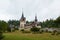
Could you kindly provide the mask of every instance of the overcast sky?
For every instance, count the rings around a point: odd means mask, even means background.
[[[23,12],[25,17],[26,17],[27,20],[32,21],[33,21],[36,13],[38,20],[38,21],[42,21],[48,19],[56,19],[59,15],[60,17],[60,0],[0,0],[0,20],[5,20],[6,21],[14,19],[19,20],[21,17],[22,13],[22,9],[23,7]]]

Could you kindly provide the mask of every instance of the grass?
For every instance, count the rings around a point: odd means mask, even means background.
[[[14,32],[10,33],[4,33],[4,37],[5,35],[4,40],[60,40],[60,35],[52,35],[49,33],[37,34],[25,33],[17,32]]]

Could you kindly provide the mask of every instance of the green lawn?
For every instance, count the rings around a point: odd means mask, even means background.
[[[49,33],[38,34],[34,34],[28,33],[29,34],[25,33],[17,32],[13,32],[11,33],[4,33],[5,37],[4,36],[4,40],[60,40],[60,35],[52,35]]]

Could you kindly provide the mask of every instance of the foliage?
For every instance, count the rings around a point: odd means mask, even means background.
[[[8,22],[9,26],[11,24],[17,26],[19,26],[20,22],[17,20],[9,20]]]
[[[41,28],[33,27],[31,29],[32,32],[38,32],[40,29]]]
[[[57,32],[57,30],[54,30],[52,33],[52,35],[55,35]]]
[[[21,29],[21,32],[24,33],[30,33],[32,32],[27,30]]]
[[[0,40],[2,40],[4,37],[2,31],[0,29]]]
[[[7,31],[7,26],[6,22],[2,21],[0,21],[0,40],[2,40],[4,38],[3,33],[3,31],[4,33],[6,29]],[[3,26],[3,24],[4,24],[4,25]]]
[[[58,28],[60,27],[60,16],[54,21]]]
[[[8,32],[11,32],[11,28],[9,26],[7,29]]]
[[[57,19],[56,17],[56,20],[51,19],[49,20],[47,19],[46,21],[40,22],[41,26],[43,27],[47,27],[51,28],[49,27],[58,28],[60,27],[60,15]]]
[[[43,33],[44,31],[45,30],[40,30],[39,33]]]
[[[3,32],[7,31],[8,23],[7,23],[4,21],[0,21],[0,28]]]
[[[22,33],[24,30],[25,29],[21,29]]]

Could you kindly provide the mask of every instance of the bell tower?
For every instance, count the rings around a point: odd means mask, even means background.
[[[37,23],[38,19],[37,21],[37,15],[35,13],[35,19],[34,24],[35,22],[35,27],[37,27]]]
[[[26,18],[24,16],[23,11],[22,14],[20,21],[20,25],[19,30],[24,29],[26,22]]]

